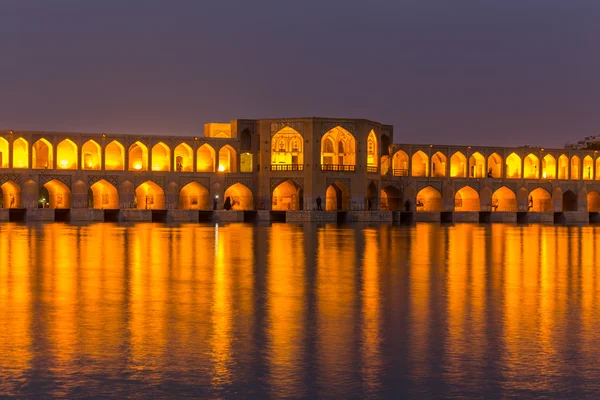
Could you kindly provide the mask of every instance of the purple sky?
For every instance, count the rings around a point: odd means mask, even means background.
[[[177,0],[1,0],[0,9],[0,129],[19,129],[198,135],[206,122],[245,118],[319,116],[366,118],[395,125],[395,142],[486,145],[535,145],[562,147],[564,143],[600,133],[600,0],[411,0],[370,1],[358,0],[241,1]]]

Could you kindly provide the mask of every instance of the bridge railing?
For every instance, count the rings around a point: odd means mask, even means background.
[[[393,175],[396,176],[408,176],[408,169],[393,169]]]
[[[376,166],[367,166],[366,169],[367,167],[367,172],[370,173],[377,173],[378,171],[378,167]]]
[[[328,164],[321,164],[321,170],[324,171],[338,171],[351,172],[355,171],[355,166],[353,165],[348,165]]]
[[[271,167],[271,171],[303,171],[303,164],[272,164]]]

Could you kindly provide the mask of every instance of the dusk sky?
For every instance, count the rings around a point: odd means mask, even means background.
[[[383,1],[335,0],[269,1],[139,0],[0,0],[0,129],[15,129],[191,135],[200,135],[206,122],[246,118],[320,116],[370,119],[394,125],[395,143],[421,143],[489,145],[535,145],[561,147],[567,142],[600,133],[600,0],[497,0]]]

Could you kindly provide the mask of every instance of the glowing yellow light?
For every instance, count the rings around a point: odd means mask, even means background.
[[[544,171],[542,175],[544,179],[545,178],[546,178],[547,175],[545,171]]]
[[[92,168],[92,162],[89,162],[88,164],[88,168]]]
[[[219,165],[218,170],[220,172],[221,172],[225,171],[225,167],[223,165]]]
[[[66,168],[68,165],[68,161],[63,159],[63,160],[60,161],[60,165],[62,168]]]
[[[142,166],[140,163],[136,163],[135,165],[134,163],[134,169],[139,170],[143,167]]]

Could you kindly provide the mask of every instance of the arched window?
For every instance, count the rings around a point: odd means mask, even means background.
[[[123,145],[116,140],[112,140],[106,147],[104,152],[105,156],[105,170],[124,170],[125,158],[125,149]]]
[[[42,138],[38,140],[33,144],[32,149],[32,163],[34,169],[53,169],[53,162],[52,145],[47,140]]]
[[[321,141],[322,145],[321,150],[321,158],[322,170],[342,170],[353,171],[355,164],[355,147],[356,145],[354,136],[344,128],[338,126],[323,134]],[[333,147],[328,147],[330,142]]]

